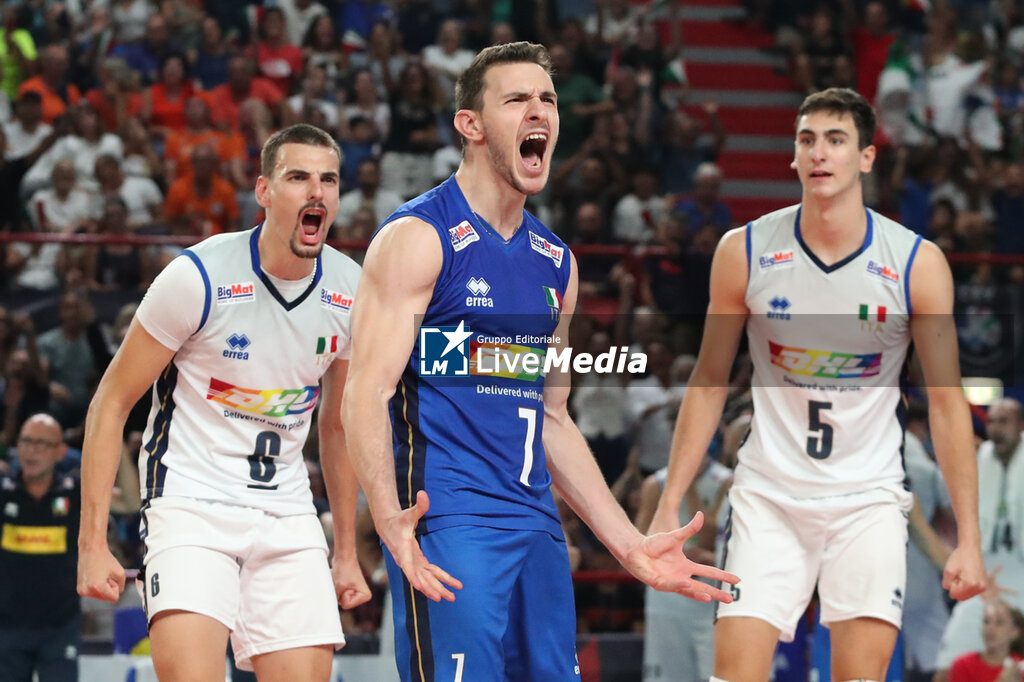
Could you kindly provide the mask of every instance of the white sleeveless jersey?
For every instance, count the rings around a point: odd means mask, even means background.
[[[800,206],[793,206],[767,215],[746,226],[749,275],[746,293],[748,341],[754,369],[752,384],[754,415],[751,432],[740,451],[735,484],[771,489],[799,499],[854,494],[874,490],[891,491],[902,504],[907,503],[902,462],[903,427],[901,381],[910,340],[909,273],[922,238],[893,221],[867,209],[867,232],[860,250],[839,262],[827,267],[804,245],[799,228]]]
[[[325,246],[307,288],[288,302],[260,266],[257,244],[260,227],[249,231],[214,236],[185,251],[179,258],[190,258],[202,276],[206,294],[199,326],[182,344],[154,386],[152,407],[140,454],[140,476],[144,501],[164,496],[187,497],[255,507],[281,516],[314,511],[302,450],[320,392],[319,380],[334,359],[350,357],[350,312],[361,269],[351,259]],[[140,321],[160,342],[168,343],[150,329],[175,311],[142,310],[147,304],[160,305],[145,299],[139,312]]]

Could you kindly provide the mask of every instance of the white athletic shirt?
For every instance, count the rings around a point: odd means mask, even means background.
[[[776,491],[798,499],[845,495],[877,490],[890,491],[901,504],[909,505],[901,459],[903,430],[897,410],[903,407],[900,384],[910,340],[909,275],[921,238],[893,221],[867,209],[867,232],[860,250],[827,267],[804,245],[799,228],[800,206],[792,206],[767,215],[746,226],[749,275],[745,301],[748,308],[747,333],[754,370],[753,381],[754,416],[750,436],[740,450],[735,484]]]
[[[248,231],[214,236],[183,252],[156,278],[137,311],[138,320],[150,335],[177,353],[153,387],[153,403],[140,454],[140,477],[144,501],[163,496],[187,497],[255,507],[281,516],[313,511],[307,472],[301,453],[320,392],[318,381],[334,359],[350,357],[350,312],[360,272],[357,263],[326,246],[310,279],[292,283],[268,276],[260,267],[257,241],[260,227]]]
[[[979,492],[979,523],[981,534],[983,554],[987,568],[991,570],[996,566],[1003,567],[998,577],[999,584],[1017,591],[1016,597],[1012,600],[1016,605],[1024,606],[1024,530],[1024,441],[1019,442],[1008,465],[1004,467],[997,455],[992,441],[986,441],[980,445],[977,453]]]

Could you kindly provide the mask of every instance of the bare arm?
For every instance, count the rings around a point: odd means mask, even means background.
[[[356,547],[356,522],[358,495],[358,485],[348,456],[341,416],[342,397],[349,364],[348,360],[337,359],[332,363],[322,380],[323,398],[319,409],[318,425],[321,467],[332,514],[332,526],[334,535],[332,568],[339,605],[347,609],[368,601],[371,595],[357,560]]]
[[[922,241],[910,274],[910,296],[912,304],[911,331],[926,383],[929,403],[929,420],[938,463],[947,484],[958,530],[958,545],[947,563],[942,583],[954,599],[963,600],[982,592],[985,587],[986,575],[981,555],[978,516],[977,466],[973,444],[973,432],[967,403],[963,395],[959,367],[957,337],[953,319],[953,285],[950,270],[940,250],[933,243]]]
[[[925,517],[918,498],[915,494],[913,506],[910,513],[908,526],[910,538],[914,543],[928,558],[937,569],[942,570],[953,550],[936,532]]]
[[[606,484],[585,440],[568,413],[567,404],[570,389],[568,376],[555,378],[549,377],[544,390],[544,413],[543,442],[549,472],[558,491],[578,515],[595,533],[616,558],[621,561],[632,546],[640,542],[643,536],[632,524]],[[577,295],[577,277],[575,261],[573,256],[571,279],[563,298],[563,314],[553,335],[556,340],[554,351],[559,352],[567,345],[569,326]]]
[[[639,579],[657,589],[676,592],[700,601],[720,600],[731,601],[729,595],[705,583],[691,579],[694,574],[734,583],[737,578],[715,568],[696,564],[686,558],[682,551],[683,544],[700,530],[703,517],[699,512],[690,524],[667,533],[646,536],[636,529],[612,494],[582,435],[569,415],[567,406],[570,387],[567,376],[548,377],[544,391],[544,422],[542,438],[549,472],[559,493],[623,566]],[[570,281],[563,298],[563,314],[554,333],[555,341],[553,350],[559,353],[567,344],[569,322],[575,306],[578,287],[575,258],[573,258]]]
[[[150,335],[137,320],[133,320],[125,339],[103,376],[88,410],[81,471],[82,493],[81,525],[79,539],[78,591],[80,595],[116,602],[124,586],[124,571],[110,553],[107,544],[107,525],[112,493],[121,453],[123,428],[129,412],[137,400],[155,381],[174,356],[175,351],[164,346]]]
[[[718,114],[718,107],[716,103],[712,102],[706,102],[701,105],[707,116],[712,131],[713,139],[712,145],[716,156],[720,154],[724,147],[727,139],[727,135],[721,123],[721,120]]]
[[[441,582],[460,587],[459,583],[438,568],[427,563],[415,540],[416,524],[429,505],[426,493],[420,490],[416,500],[405,500],[408,509],[404,512],[397,495],[388,404],[398,385],[415,343],[418,325],[417,316],[424,313],[430,301],[443,258],[438,236],[432,227],[418,218],[404,217],[385,226],[367,250],[363,272],[353,309],[353,352],[341,409],[351,463],[367,498],[379,535],[414,587],[436,601],[443,597],[452,601],[455,597]]]
[[[646,476],[641,486],[640,493],[640,500],[634,522],[638,530],[642,533],[646,533],[649,527],[661,495],[661,487],[658,481],[656,473]]]
[[[745,302],[746,277],[737,274],[747,272],[748,266],[745,248],[745,228],[737,228],[726,234],[720,242],[713,260],[710,283],[710,302],[698,359],[680,407],[672,442],[667,480],[652,526],[653,530],[665,530],[676,525],[681,501],[698,471],[709,444],[717,429],[728,393],[729,376],[748,312]]]

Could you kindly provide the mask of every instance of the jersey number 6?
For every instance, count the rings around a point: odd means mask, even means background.
[[[263,431],[258,434],[255,440],[254,451],[248,458],[250,466],[250,478],[262,484],[270,483],[276,472],[274,458],[280,455],[281,441],[279,434],[271,431]],[[276,489],[278,486],[248,484],[248,488],[265,489]]]

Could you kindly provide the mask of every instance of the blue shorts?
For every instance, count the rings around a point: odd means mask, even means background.
[[[456,601],[435,603],[412,589],[386,548],[384,549],[393,601],[397,666],[402,682],[470,682],[474,681],[579,682],[580,676],[576,652],[576,626],[573,588],[565,542],[543,531],[516,531],[477,526],[452,526],[420,536],[420,546],[426,558],[463,582],[463,590],[454,590]]]

